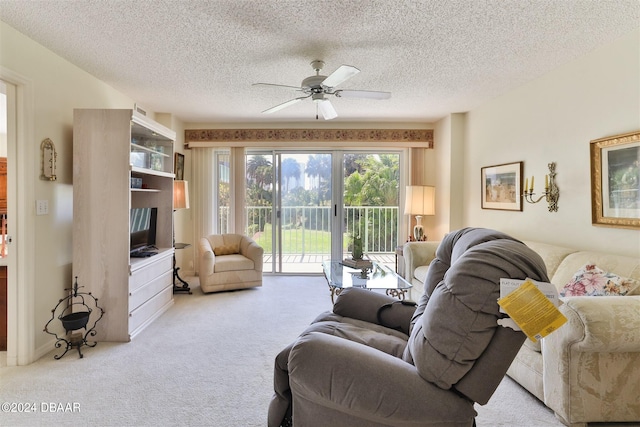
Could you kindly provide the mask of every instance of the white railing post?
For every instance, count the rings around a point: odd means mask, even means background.
[[[345,206],[346,234],[348,238],[357,234],[363,238],[363,246],[368,253],[390,253],[394,251],[393,245],[396,228],[388,226],[398,219],[398,207]],[[319,233],[325,232],[326,225],[325,220],[330,220],[324,217],[329,208],[322,206],[311,207],[305,206],[289,206],[283,208],[281,212],[282,234],[282,245],[284,252],[304,255],[312,254],[310,247],[319,247],[322,241]],[[261,224],[272,223],[272,230],[275,230],[274,218],[267,222],[272,208],[267,206],[247,206],[247,216],[257,223],[259,228]],[[228,207],[220,207],[218,222],[222,233],[227,232],[228,222]],[[297,225],[302,233],[301,247],[295,246],[293,236]],[[301,212],[300,222],[298,224],[297,211]],[[359,221],[355,221],[357,212],[358,214]],[[309,226],[305,223],[309,220]],[[246,224],[248,230],[250,224]],[[310,235],[306,236],[307,231]],[[261,230],[252,230],[257,232]]]

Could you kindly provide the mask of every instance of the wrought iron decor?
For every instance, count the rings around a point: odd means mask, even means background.
[[[87,341],[88,336],[92,337],[96,335],[95,327],[98,322],[104,315],[104,310],[98,306],[98,299],[91,294],[77,291],[84,286],[78,286],[77,275],[73,287],[65,289],[70,292],[67,297],[60,299],[58,303],[52,311],[52,317],[45,326],[44,332],[55,336],[57,340],[55,344],[56,349],[65,346],[65,351],[61,354],[53,357],[57,360],[61,359],[70,349],[76,347],[80,358],[84,358],[81,349],[82,346],[95,347],[98,342],[91,342]],[[59,332],[52,332],[48,329],[58,324],[52,322],[57,318],[61,323],[65,333]],[[95,320],[92,325],[88,327],[94,309],[96,312],[93,317]],[[84,333],[75,331],[79,331],[85,329]]]

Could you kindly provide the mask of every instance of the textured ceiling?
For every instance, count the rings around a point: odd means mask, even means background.
[[[182,0],[0,0],[0,19],[32,39],[134,99],[139,105],[154,111],[172,113],[186,122],[256,122],[315,121],[316,107],[310,99],[267,116],[260,111],[301,95],[294,90],[274,87],[251,87],[255,81],[297,86],[307,77],[314,74],[309,62],[319,58],[327,63],[322,74],[327,75],[342,64],[354,65],[362,71],[339,88],[392,91],[391,99],[379,101],[341,98],[330,98],[339,115],[334,121],[384,121],[431,122],[455,112],[465,112],[620,37],[640,26],[640,2],[636,0],[440,0],[406,1],[390,0],[340,1],[308,0],[214,1]]]

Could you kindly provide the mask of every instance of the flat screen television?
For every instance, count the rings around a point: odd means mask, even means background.
[[[156,238],[157,208],[153,207],[146,207],[144,208],[132,208],[130,211],[130,253],[133,254],[137,252],[144,251],[155,248]]]

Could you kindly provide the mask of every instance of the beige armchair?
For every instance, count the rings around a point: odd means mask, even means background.
[[[435,257],[436,250],[440,243],[439,241],[421,241],[417,242],[406,242],[403,247],[404,269],[404,278],[413,286],[410,292],[410,299],[417,301],[423,293],[424,289],[424,282],[426,278],[430,263]]]
[[[199,244],[199,278],[202,291],[206,293],[262,286],[263,256],[264,249],[248,236],[236,234],[222,234],[220,235],[211,235],[201,238]]]

